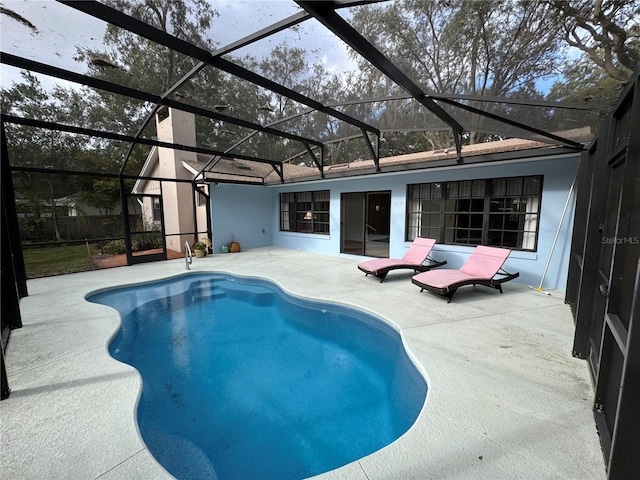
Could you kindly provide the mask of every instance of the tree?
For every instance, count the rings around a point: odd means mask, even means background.
[[[56,131],[18,125],[8,124],[6,128],[8,141],[9,157],[12,165],[53,170],[72,170],[76,168],[75,160],[87,141],[79,136],[67,134]],[[21,202],[20,209],[30,213],[30,221],[37,225],[45,215],[53,218],[54,233],[56,240],[61,238],[57,200],[76,191],[79,187],[79,180],[62,174],[50,173],[17,172],[14,176],[14,184],[17,199]],[[22,72],[23,82],[2,90],[2,111],[9,114],[49,121],[60,121],[60,103],[58,98],[63,89],[55,86],[52,93],[46,92],[38,79],[32,73]]]
[[[566,67],[562,79],[553,83],[547,95],[547,99],[561,102],[590,103],[602,105],[613,105],[619,96],[622,86],[621,82],[606,74],[604,70],[595,66],[588,56],[584,55],[577,60],[572,62]]]
[[[265,89],[233,77],[229,77],[220,85],[224,90],[232,114],[239,115],[261,124],[319,141],[328,141],[334,139],[338,130],[348,128],[344,123],[324,113],[315,111],[309,112],[309,107],[283,95]],[[267,55],[259,59],[249,55],[239,58],[233,58],[234,62],[288,88],[325,103],[341,98],[344,90],[344,83],[337,74],[330,74],[321,61],[311,64],[305,50],[284,44],[277,44]],[[303,144],[299,142],[270,135],[254,134],[233,151],[281,160],[299,156],[293,163],[310,166],[314,166]],[[234,111],[233,105],[241,105],[242,112]]]
[[[99,178],[92,179],[90,185],[80,192],[80,198],[87,204],[99,210],[100,214],[104,216],[111,215],[113,210],[117,207],[120,199],[119,184],[118,180],[113,178]]]
[[[560,12],[562,20],[562,33],[567,44],[579,50],[582,54],[576,59],[567,61],[562,70],[563,77],[554,83],[548,95],[548,99],[561,101],[588,102],[609,106],[615,102],[633,70],[637,67],[640,57],[640,4],[627,0],[602,0],[592,1],[574,0],[570,1],[548,0],[546,1]]]
[[[78,46],[76,60],[88,64],[88,75],[126,86],[160,95],[165,93],[182,77],[196,65],[196,60],[110,24],[107,29],[104,40],[105,50],[96,50]],[[206,36],[217,14],[206,0],[177,1],[173,0],[111,0],[108,4],[116,9],[132,16],[160,30],[204,48],[209,46]],[[94,128],[135,135],[154,106],[146,103],[106,92],[86,88],[84,92],[86,102],[87,122]],[[182,89],[174,94],[174,99],[205,107],[212,96],[211,85],[217,84],[219,73],[213,69],[205,69],[187,83]],[[152,122],[144,135],[155,136],[155,126]]]
[[[535,82],[553,74],[560,61],[558,53],[562,46],[557,38],[558,17],[553,8],[537,2],[507,2],[492,0],[479,2],[470,0],[439,2],[431,0],[413,0],[405,2],[397,2],[385,7],[373,6],[359,9],[354,16],[353,24],[408,75],[427,90],[442,93],[460,93],[497,96],[508,96],[521,91],[533,92]],[[377,76],[376,81],[387,87],[386,82],[379,82]]]
[[[436,1],[432,0],[411,0],[406,2],[395,2],[387,6],[370,6],[357,9],[353,21],[355,27],[380,49],[405,73],[427,92],[506,97],[521,95],[540,98],[542,94],[535,88],[538,82],[558,72],[563,45],[557,35],[559,18],[555,9],[548,5],[537,2],[506,2],[498,0],[477,1],[469,0]],[[385,78],[365,64],[360,64],[370,80],[370,91],[375,95],[387,95],[397,93]],[[436,147],[451,146],[451,137],[437,132],[431,135],[427,142]],[[471,117],[455,109],[454,115],[465,119],[467,124],[482,127],[482,119]],[[479,107],[498,113],[505,113],[504,107],[483,104]],[[486,138],[473,131],[468,141],[476,142]],[[442,122],[431,120],[431,125],[442,126]],[[419,124],[420,116],[413,118]]]
[[[77,60],[87,62],[90,75],[157,93],[163,93],[176,83],[183,75],[193,67],[196,61],[173,50],[154,43],[125,30],[109,25],[103,42],[110,49],[101,51],[78,47]],[[160,30],[204,48],[209,47],[205,36],[217,14],[205,0],[193,0],[189,2],[172,0],[110,0],[107,4]]]
[[[640,60],[640,4],[634,0],[566,0],[548,0],[547,3],[556,8],[561,15],[564,40],[567,44],[580,50],[596,65],[610,77],[621,82],[626,82]]]

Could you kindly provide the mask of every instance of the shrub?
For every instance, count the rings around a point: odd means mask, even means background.
[[[126,252],[124,240],[114,240],[106,243],[103,248],[104,253],[113,254],[123,254]]]
[[[133,251],[141,251],[157,249],[158,248],[162,248],[163,244],[162,241],[162,236],[160,232],[147,232],[149,233],[137,234],[136,233],[135,238],[132,242],[132,247]]]

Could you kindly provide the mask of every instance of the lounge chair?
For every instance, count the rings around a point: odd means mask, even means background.
[[[432,249],[437,240],[419,237],[416,237],[406,253],[401,259],[385,258],[381,258],[365,261],[358,264],[358,268],[367,275],[371,274],[380,279],[381,284],[391,270],[402,269],[412,269],[415,273],[424,272],[443,265],[447,263],[446,261],[435,261],[430,255]],[[428,261],[430,263],[424,264]]]
[[[419,273],[411,278],[412,283],[420,287],[422,291],[427,290],[433,293],[447,298],[449,303],[459,287],[466,285],[482,285],[497,289],[502,293],[502,283],[517,278],[519,273],[508,273],[501,268],[511,252],[509,249],[483,246],[478,246],[459,270],[444,269],[430,272]]]

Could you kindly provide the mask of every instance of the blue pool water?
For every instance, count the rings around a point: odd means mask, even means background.
[[[90,296],[87,300],[115,307],[121,314],[123,325],[108,349],[113,357],[135,367],[142,375],[143,385],[137,416],[141,433],[151,453],[171,474],[180,479],[299,479],[334,469],[383,448],[407,431],[415,420],[426,398],[427,384],[408,357],[397,332],[382,321],[354,309],[300,299],[287,294],[270,282],[216,274],[190,274],[157,283],[108,290]]]

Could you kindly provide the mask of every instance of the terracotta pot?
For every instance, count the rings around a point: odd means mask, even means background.
[[[195,250],[194,249],[196,258],[201,258],[206,256],[206,250],[196,249]]]
[[[231,242],[229,245],[229,251],[233,253],[239,252],[241,251],[241,247],[239,242]]]

